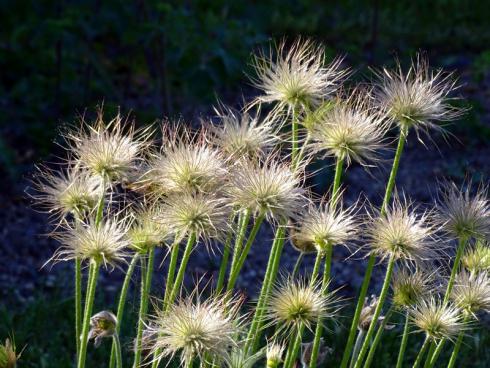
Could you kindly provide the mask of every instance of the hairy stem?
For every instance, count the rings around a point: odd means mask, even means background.
[[[115,333],[113,337],[113,342],[115,347],[116,365],[117,368],[122,368],[122,354],[120,341],[118,333]]]
[[[297,104],[295,104],[292,109],[292,115],[291,136],[292,145],[291,158],[291,162],[293,163],[293,167],[297,167],[296,166],[298,155],[299,140],[298,135],[299,126],[298,117],[298,111]]]
[[[409,328],[410,326],[409,321],[409,317],[410,315],[408,309],[405,313],[405,317],[404,328],[401,342],[398,356],[397,361],[396,368],[402,368],[404,356],[408,340]]]
[[[179,268],[171,293],[170,293],[167,305],[171,305],[175,300],[176,296],[180,289],[182,284],[189,259],[196,241],[196,234],[192,232],[189,236]]]
[[[301,323],[298,327],[297,333],[293,340],[290,342],[293,342],[289,345],[284,364],[284,368],[292,368],[297,357],[301,345],[302,337],[304,329],[304,325]]]
[[[378,330],[371,345],[366,361],[364,365],[364,368],[369,368],[371,364],[378,345],[381,340],[381,337],[385,329],[387,324],[391,317],[393,313],[393,307],[391,307],[387,313],[381,324],[379,325]]]
[[[291,277],[294,279],[298,273],[304,256],[303,252],[300,252],[295,263],[295,265],[292,272]]]
[[[168,309],[167,308],[169,304],[168,301],[169,295],[173,287],[173,283],[174,281],[178,258],[180,246],[180,239],[176,239],[172,245],[171,250],[170,256],[169,267],[167,272],[167,276],[165,284],[164,303],[164,309]]]
[[[81,264],[81,260],[77,257],[75,260],[75,320],[76,342],[76,346],[77,358],[80,350],[80,337],[82,326],[82,281]]]
[[[237,227],[235,243],[233,253],[232,263],[230,269],[230,276],[235,268],[241,253],[243,243],[251,216],[251,211],[247,209],[243,212],[240,212]]]
[[[418,367],[422,361],[423,357],[428,346],[429,346],[430,340],[427,336],[420,350],[412,367],[413,368],[418,368]]]
[[[356,358],[359,354],[362,344],[364,340],[365,332],[365,330],[360,330],[358,334],[357,335],[353,350],[352,354],[353,358],[350,365],[350,368],[353,368],[355,360],[354,358]]]
[[[463,237],[460,237],[453,265],[445,294],[444,299],[444,304],[448,302],[452,289],[454,285],[455,278],[460,266],[462,256],[464,252],[465,247],[467,243],[468,238],[465,236],[461,236]]]
[[[451,368],[455,367],[455,364],[457,360],[458,355],[464,336],[465,331],[463,329],[459,334],[453,349],[447,368]],[[468,320],[468,316],[465,316],[464,320],[463,321],[465,324]]]

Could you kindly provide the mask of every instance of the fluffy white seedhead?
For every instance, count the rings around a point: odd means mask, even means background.
[[[220,125],[212,127],[213,138],[212,141],[229,156],[235,159],[246,158],[252,158],[262,157],[270,151],[278,143],[277,128],[275,128],[272,121],[267,119],[261,122],[257,113],[254,117],[248,112],[239,112],[227,107],[223,107],[219,110],[215,109],[219,119]]]
[[[437,253],[435,249],[437,243],[435,237],[436,232],[438,228],[432,220],[432,211],[426,211],[417,214],[417,209],[407,199],[402,200],[397,196],[395,196],[392,205],[388,207],[384,216],[380,213],[374,214],[369,214],[370,218],[366,225],[367,240],[372,252],[384,259],[392,256],[396,259],[405,261],[420,262],[432,260],[436,257]]]
[[[278,220],[290,218],[294,218],[301,210],[305,202],[305,190],[301,186],[302,179],[298,171],[293,172],[289,164],[275,160],[273,154],[263,162],[258,163],[247,161],[241,161],[234,170],[228,190],[230,198],[235,205],[242,209],[248,209],[256,214],[265,214],[269,220]]]
[[[83,218],[95,208],[101,194],[100,179],[95,177],[88,171],[76,167],[70,166],[65,170],[54,171],[44,167],[38,167],[38,172],[34,183],[37,194],[33,195],[34,200],[44,209],[58,218],[62,218],[68,215],[73,215],[78,218]]]
[[[108,123],[104,123],[103,114],[101,110],[96,121],[93,125],[88,124],[83,121],[81,126],[78,130],[66,133],[66,138],[68,142],[69,148],[80,166],[89,170],[95,175],[112,182],[122,180],[133,170],[141,159],[140,155],[146,146],[148,139],[152,132],[149,128],[141,130],[135,130],[134,124],[129,124],[126,128],[127,121],[119,114]]]
[[[322,152],[326,156],[332,156],[345,161],[346,163],[357,162],[364,165],[377,160],[379,151],[385,147],[385,136],[388,126],[385,115],[374,109],[371,100],[371,94],[369,90],[359,88],[353,91],[347,99],[339,98],[331,106],[327,106],[316,121],[312,122],[313,126],[310,134],[314,142],[311,146],[315,152]]]
[[[310,203],[307,211],[300,216],[299,224],[293,234],[293,242],[300,244],[312,244],[318,252],[324,252],[328,246],[343,245],[347,246],[349,241],[354,241],[357,237],[357,226],[355,218],[356,204],[344,210],[339,206],[332,206],[331,203],[323,201],[319,206]]]
[[[342,58],[336,58],[329,64],[325,65],[325,52],[323,47],[310,40],[297,39],[288,49],[286,42],[281,42],[275,50],[270,50],[269,55],[259,55],[254,58],[252,65],[255,70],[256,77],[252,78],[253,85],[264,93],[257,98],[257,102],[276,103],[276,111],[284,110],[299,105],[307,109],[314,108],[331,95],[337,89],[339,84],[348,74],[347,70],[341,68]]]
[[[194,234],[200,239],[206,242],[213,239],[222,240],[229,228],[228,222],[231,209],[228,199],[216,194],[199,194],[183,193],[173,195],[165,199],[159,216],[159,220],[162,225],[166,226],[175,237],[180,238]]]
[[[490,246],[487,242],[481,241],[477,241],[475,245],[469,248],[463,256],[461,262],[465,269],[472,273],[486,272],[490,272]]]
[[[210,146],[206,141],[206,134],[203,130],[193,135],[187,131],[180,132],[178,131],[167,131],[164,138],[168,140],[162,148],[161,152],[151,159],[148,172],[143,176],[142,181],[153,187],[156,192],[162,195],[187,192],[200,193],[206,193],[211,192],[220,187],[223,183],[227,170],[227,165],[226,160],[220,151]]]
[[[438,215],[440,222],[444,224],[445,229],[450,232],[452,236],[460,238],[463,237],[490,238],[490,203],[488,195],[488,187],[481,185],[473,195],[471,193],[471,181],[465,185],[459,188],[453,183],[449,183],[442,187],[438,207]]]
[[[159,203],[145,203],[137,207],[131,214],[132,220],[131,226],[128,232],[128,237],[131,243],[131,247],[136,250],[144,253],[149,249],[156,246],[161,246],[170,240],[172,234],[170,229],[165,222],[161,221],[162,205]]]
[[[326,318],[332,319],[337,317],[340,308],[339,301],[334,292],[327,292],[328,286],[322,287],[320,282],[315,282],[307,281],[303,279],[295,280],[288,278],[274,287],[266,308],[265,318],[270,321],[270,325],[277,325],[279,329],[287,333],[292,333],[302,325],[309,329],[313,323],[317,322],[319,318],[325,319]]]
[[[433,340],[437,340],[444,339],[453,340],[466,326],[463,321],[461,311],[453,305],[445,304],[440,300],[435,298],[421,300],[411,311],[410,317],[412,322],[418,329],[420,331],[425,333],[427,337]]]
[[[490,312],[490,278],[488,272],[481,272],[476,274],[472,274],[462,270],[457,276],[451,293],[451,298],[456,306],[462,310],[463,312],[471,315],[476,319],[476,315],[479,311]]]
[[[376,73],[379,79],[376,97],[378,104],[396,124],[428,133],[429,129],[441,129],[440,122],[446,122],[454,120],[462,115],[463,110],[451,105],[450,95],[457,87],[452,75],[439,70],[433,71],[429,69],[428,62],[423,56],[418,55],[405,75],[399,63],[394,70],[382,69]]]
[[[152,331],[154,339],[150,341],[150,350],[158,353],[155,359],[159,361],[165,358],[171,358],[178,356],[182,365],[187,367],[190,362],[195,358],[215,360],[218,364],[227,361],[231,349],[237,345],[234,337],[240,330],[240,318],[238,314],[241,303],[240,299],[229,297],[211,297],[202,301],[192,295],[170,306],[168,311],[157,311],[149,327]]]
[[[81,223],[73,225],[69,225],[54,235],[63,245],[57,250],[52,258],[53,261],[67,261],[77,259],[84,261],[94,261],[105,266],[109,266],[113,267],[124,261],[128,254],[128,248],[130,244],[127,234],[129,227],[129,221],[125,218],[117,219],[115,218],[103,219],[97,227],[93,219],[89,219],[86,223]]]
[[[434,274],[419,269],[413,270],[403,267],[395,272],[392,282],[393,300],[393,304],[399,308],[407,308],[415,305],[427,296],[433,290]]]

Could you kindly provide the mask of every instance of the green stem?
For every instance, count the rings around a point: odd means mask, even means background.
[[[313,284],[317,280],[320,270],[320,266],[322,261],[324,257],[324,253],[322,252],[317,252],[317,257],[316,255],[315,261],[311,274],[311,283]]]
[[[446,339],[441,339],[441,341],[439,341],[435,350],[430,358],[430,362],[428,367],[431,368],[434,366],[439,356],[442,351],[445,344]]]
[[[136,265],[139,259],[139,253],[136,253],[133,257],[128,267],[122,286],[117,309],[117,315],[116,334],[119,335],[123,319],[123,316],[126,303],[127,294],[133,273]],[[113,368],[116,362],[116,358],[117,350],[116,341],[114,340],[112,345],[111,352],[109,368]]]
[[[97,206],[97,208],[95,222],[95,226],[97,227],[99,226],[103,216],[104,204],[105,200],[106,182],[106,178],[104,174],[102,177],[101,195]]]
[[[297,357],[300,349],[302,338],[303,333],[304,329],[304,325],[300,324],[298,328],[297,333],[294,339],[290,345],[287,352],[285,361],[284,366],[284,368],[292,368]]]
[[[261,213],[257,218],[251,231],[243,250],[242,250],[241,254],[236,263],[235,268],[231,270],[227,287],[227,291],[231,291],[234,287],[241,270],[250,250],[252,245],[259,230],[265,218],[265,214]]]
[[[373,269],[375,264],[376,258],[372,253],[369,257],[364,279],[362,284],[350,330],[345,350],[344,351],[340,368],[346,368],[350,359],[352,348],[357,330],[357,327],[368,289]],[[400,133],[397,147],[392,167],[386,188],[381,210],[381,215],[386,214],[386,209],[390,201],[395,183],[401,157],[408,132],[408,127],[402,126]]]
[[[457,272],[458,272],[462,256],[464,252],[464,249],[467,243],[468,238],[465,236],[461,236],[459,240],[459,242],[451,273],[448,283],[444,298],[444,304],[448,302],[454,283]]]
[[[298,130],[299,126],[298,121],[298,116],[296,104],[295,104],[292,109],[292,117],[291,134],[292,142],[291,161],[293,165],[293,167],[296,167],[297,160],[298,154],[299,141],[298,136]]]
[[[381,340],[381,337],[385,329],[387,324],[391,317],[393,312],[393,307],[391,307],[387,313],[384,319],[378,328],[378,330],[371,345],[366,361],[364,365],[364,368],[369,368],[371,364],[378,345]]]
[[[279,267],[279,263],[284,245],[286,227],[284,225],[280,225],[276,231],[275,237],[271,249],[264,279],[262,285],[257,304],[248,335],[246,341],[244,350],[249,352],[251,356],[256,350],[260,340],[262,323],[263,323],[263,318],[262,318],[267,301]]]
[[[141,275],[142,279],[140,299],[140,306],[138,315],[137,332],[135,343],[135,354],[133,367],[136,368],[140,367],[142,351],[142,341],[144,322],[147,313],[148,307],[149,295],[151,288],[152,276],[153,272],[155,251],[155,247],[151,247],[148,252],[148,260],[142,259],[141,270]]]
[[[293,168],[296,170],[299,166],[303,158],[305,150],[311,138],[310,132],[308,132],[306,137],[298,154],[296,158],[296,160],[293,164]]]
[[[171,250],[169,265],[165,286],[164,301],[163,305],[166,310],[169,304],[168,301],[169,295],[173,287],[174,278],[177,265],[179,251],[180,245],[180,239],[178,240],[176,239],[173,244]]]
[[[462,330],[459,334],[449,361],[447,368],[452,368],[454,367],[457,360],[458,355],[464,336],[464,330]],[[464,321],[466,324],[467,320],[467,317],[465,317]]]
[[[436,345],[434,341],[432,341],[429,346],[429,352],[428,350],[426,361],[425,360],[424,368],[428,368],[430,366],[431,358],[433,355],[435,351],[436,347]]]
[[[395,260],[394,256],[392,255],[389,260],[388,263],[385,277],[381,292],[380,293],[378,303],[374,312],[373,317],[368,330],[363,344],[355,365],[355,368],[360,368],[361,365],[368,348],[369,348],[369,343],[374,333],[375,328],[380,315],[390,287],[391,276],[392,276]]]
[[[405,313],[405,317],[404,328],[401,343],[397,360],[396,368],[402,368],[404,356],[408,340],[409,328],[410,327],[409,320],[410,315],[408,309]]]
[[[113,337],[113,342],[115,347],[116,365],[117,368],[122,368],[122,354],[120,341],[119,336],[116,332]]]
[[[87,283],[87,289],[85,301],[84,317],[83,320],[81,337],[80,348],[80,353],[78,357],[78,368],[84,368],[85,366],[88,339],[88,335],[90,327],[90,320],[92,313],[93,306],[98,275],[100,266],[98,262],[91,260],[89,268],[89,275]]]
[[[339,196],[339,191],[341,180],[343,168],[343,163],[344,163],[343,159],[338,158],[336,161],[335,173],[333,186],[332,191],[332,206],[335,207],[337,201]]]
[[[357,336],[354,346],[352,354],[353,359],[351,361],[350,368],[353,368],[355,361],[355,359],[358,355],[361,348],[362,344],[364,340],[365,332],[365,330],[360,330]]]
[[[300,252],[295,263],[295,265],[292,272],[291,277],[292,278],[294,279],[298,273],[304,256],[303,252]]]
[[[420,364],[422,360],[426,350],[430,342],[429,338],[426,338],[421,348],[413,365],[412,368],[417,368]]]
[[[231,267],[230,268],[230,276],[235,268],[241,253],[243,243],[251,216],[251,212],[248,208],[245,211],[240,213],[237,226],[237,230],[236,232],[237,236],[235,240],[234,250]]]
[[[75,318],[76,342],[76,346],[77,358],[80,351],[80,337],[82,326],[82,289],[81,262],[80,258],[76,258],[75,261]]]
[[[222,289],[223,289],[226,272],[231,249],[231,242],[232,232],[230,231],[227,238],[226,242],[224,246],[223,254],[220,266],[218,278],[216,288],[216,293],[221,293]]]

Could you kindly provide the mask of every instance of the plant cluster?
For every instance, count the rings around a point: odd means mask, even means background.
[[[205,122],[197,132],[166,122],[157,141],[151,128],[139,129],[119,115],[107,123],[101,112],[94,123],[84,122],[65,134],[68,158],[59,170],[39,170],[37,201],[48,209],[57,225],[52,234],[63,243],[51,261],[74,263],[77,368],[85,368],[89,340],[94,339],[97,346],[106,337],[114,340],[108,366],[121,368],[123,363],[120,337],[128,291],[137,265],[140,269],[139,309],[133,347],[133,367],[148,366],[155,367],[176,363],[186,367],[295,367],[298,361],[306,368],[322,367],[329,358],[327,345],[333,336],[329,326],[341,320],[340,311],[347,303],[332,286],[332,258],[338,245],[366,256],[368,262],[343,353],[341,367],[369,367],[390,320],[398,312],[405,316],[396,367],[406,365],[411,358],[405,354],[409,334],[419,337],[423,344],[412,366],[433,367],[444,347],[452,349],[449,366],[454,367],[463,338],[470,333],[481,311],[490,311],[489,247],[486,242],[490,234],[490,206],[487,187],[483,184],[473,192],[470,181],[461,189],[450,183],[443,186],[437,205],[425,209],[394,188],[405,142],[411,134],[428,135],[463,113],[451,104],[456,85],[451,74],[429,68],[426,60],[418,56],[407,71],[382,69],[376,72],[377,80],[370,85],[350,87],[346,82],[350,72],[340,57],[327,64],[322,44],[300,39],[291,44],[285,43],[255,57],[253,82],[260,94],[237,111],[223,106],[217,108],[217,121]],[[359,202],[345,206],[341,179],[353,162],[368,167],[381,165],[380,150],[390,149],[389,130],[397,131],[397,146],[381,207]],[[247,309],[235,287],[249,255],[258,246],[255,239],[267,221],[275,232],[256,304]],[[191,293],[184,287],[189,261],[197,247],[204,246],[221,261],[218,277],[200,291],[199,281]],[[105,311],[92,314],[99,272],[116,268],[125,271],[116,313]],[[318,157],[328,157],[335,163],[335,177],[328,193],[319,200],[305,184],[309,162]],[[167,272],[162,295],[151,289],[157,247],[166,252]],[[298,253],[296,267],[279,276],[281,258],[288,237]],[[367,299],[373,268],[385,268],[385,277],[379,294]],[[316,254],[315,265],[302,276],[297,273],[306,253]]]

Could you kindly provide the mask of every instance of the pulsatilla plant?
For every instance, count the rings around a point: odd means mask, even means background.
[[[406,72],[398,63],[394,70],[383,68],[376,72],[372,82],[352,87],[347,79],[349,70],[341,57],[328,61],[322,45],[302,38],[292,43],[281,42],[278,47],[254,57],[252,82],[259,94],[238,109],[218,104],[215,116],[203,120],[197,132],[180,124],[165,123],[162,127],[136,128],[136,124],[118,114],[107,123],[102,109],[93,123],[86,120],[64,132],[67,159],[58,166],[41,166],[35,175],[33,199],[39,208],[49,213],[55,225],[52,234],[61,244],[49,262],[68,262],[74,265],[74,342],[77,368],[90,365],[89,342],[94,340],[96,346],[113,342],[107,366],[120,368],[131,358],[133,367],[259,367],[280,368],[330,366],[368,368],[376,358],[376,351],[387,330],[400,326],[398,355],[382,365],[401,367],[413,358],[415,366],[433,367],[444,349],[451,350],[450,367],[455,366],[462,340],[476,328],[480,313],[490,309],[490,205],[487,186],[443,184],[436,206],[415,203],[394,191],[404,145],[410,137],[442,130],[442,123],[454,120],[464,112],[451,104],[457,85],[451,74],[429,68],[426,58],[419,55]],[[342,188],[343,177],[352,165],[370,168],[386,164],[392,140],[387,138],[388,130],[396,131],[396,146],[381,205],[366,205],[368,201],[343,200],[348,188]],[[364,279],[356,296],[340,297],[341,289],[334,289],[336,271],[331,266],[340,259],[339,245],[356,255],[359,263],[366,261]],[[109,303],[102,312],[92,315],[101,272],[124,271],[113,313]],[[335,171],[327,193],[318,199],[306,185],[308,178],[315,174],[308,164],[318,159],[332,161]],[[267,268],[257,275],[258,292],[252,304],[242,302],[243,270],[261,265],[249,262],[251,253],[268,253]],[[205,251],[219,263],[218,273],[201,288],[202,279],[189,288],[193,255]],[[0,351],[0,362],[13,367],[18,356],[8,341]],[[299,251],[293,271],[283,268],[287,243]],[[137,287],[137,318],[127,318],[128,293]],[[386,275],[378,295],[370,279],[375,268]],[[406,348],[409,336],[420,351],[412,357]],[[338,328],[348,327],[346,342],[339,339]],[[124,326],[135,319],[134,333]],[[267,241],[270,227],[274,233],[270,247]],[[313,267],[303,261],[314,255]],[[120,348],[131,343],[133,350]],[[353,308],[342,308],[353,301]]]

